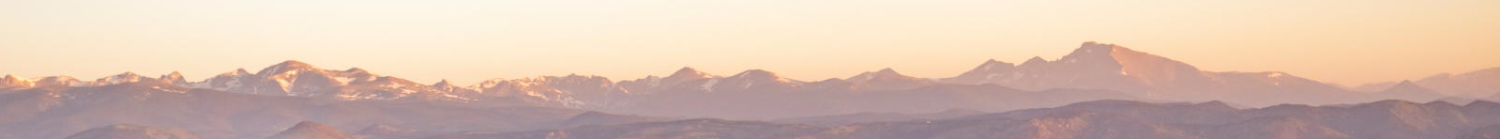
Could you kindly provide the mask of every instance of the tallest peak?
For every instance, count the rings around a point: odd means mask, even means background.
[[[353,138],[332,127],[325,125],[308,121],[304,121],[299,123],[294,126],[269,138]]]
[[[700,72],[694,68],[690,67],[683,67],[676,71],[676,73],[693,72],[693,73]]]
[[[272,66],[268,68],[292,69],[311,68],[315,67],[310,64],[295,60],[288,60],[283,62],[282,62]]]
[[[1093,41],[1087,41],[1082,44],[1083,47],[1119,47],[1118,45],[1106,43],[1100,43]]]
[[[891,68],[884,68],[884,69],[877,71],[873,73],[876,76],[888,76],[897,77],[906,76],[899,73]]]
[[[1113,51],[1118,48],[1124,48],[1120,46],[1115,44],[1104,43],[1100,43],[1092,41],[1088,41],[1090,42],[1084,42],[1081,46],[1081,47],[1076,50],[1075,49],[1075,53],[1079,52],[1088,53],[1097,52],[1101,52],[1104,54],[1109,54],[1107,53]]]
[[[1075,54],[1078,54],[1080,52],[1085,53],[1089,53],[1098,52],[1102,54],[1108,54],[1111,52],[1118,50],[1129,50],[1129,49],[1115,44],[1105,43],[1100,43],[1092,41],[1084,42],[1079,48],[1075,50]]]
[[[287,60],[283,62],[282,62],[276,65],[291,66],[310,66],[310,64],[307,64],[307,63],[295,60]]]

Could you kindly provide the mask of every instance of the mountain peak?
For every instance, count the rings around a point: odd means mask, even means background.
[[[124,83],[138,82],[139,81],[148,79],[150,78],[143,77],[138,74],[131,72],[124,72],[116,75],[98,79],[92,84],[97,85],[108,85]]]
[[[168,74],[162,75],[162,78],[181,78],[184,76],[179,72],[175,71]]]
[[[862,82],[872,80],[878,78],[892,78],[907,77],[903,75],[890,68],[885,68],[874,72],[865,72],[860,74],[853,77],[848,78],[847,80],[858,82]]]
[[[779,76],[772,72],[760,69],[750,69],[752,70],[747,70],[733,76],[735,78],[780,78]]]
[[[1096,52],[1103,52],[1106,54],[1113,51],[1118,49],[1121,50],[1128,50],[1130,49],[1115,44],[1105,43],[1100,43],[1092,41],[1087,41],[1089,42],[1084,42],[1078,50],[1089,50],[1090,52],[1094,52],[1094,50],[1100,50]]]
[[[1044,59],[1039,56],[1034,56],[1021,64],[1022,66],[1035,65],[1047,63],[1048,61]]]
[[[142,76],[140,75],[135,75],[135,72],[123,72],[125,73],[120,73],[120,75],[114,75],[116,79],[117,78],[130,78],[130,76]]]
[[[280,65],[297,66],[311,66],[311,65],[304,62],[299,61],[295,60],[286,60],[276,65]]]
[[[181,73],[177,71],[172,71],[174,72],[164,75],[163,75],[159,78],[158,79],[162,80],[164,82],[176,84],[181,83],[187,83]]]
[[[996,70],[996,68],[1003,69],[1008,69],[1016,66],[1015,64],[994,60],[995,59],[990,59],[975,69],[974,69],[970,71],[987,71]]]
[[[309,64],[294,60],[288,60],[283,62],[263,69],[255,75],[269,76],[288,72],[292,71],[309,70],[317,69],[316,67]]]
[[[447,79],[441,79],[440,81],[432,85],[435,87],[439,87],[454,86],[454,85],[450,83]]]
[[[345,70],[345,72],[354,73],[358,73],[365,74],[370,73],[366,70],[361,68],[355,67]]]
[[[47,81],[45,80],[60,81],[73,81],[77,80],[77,78],[70,76],[62,75],[58,75],[60,76],[49,76],[41,78],[40,80]]]
[[[0,88],[7,87],[29,87],[32,85],[31,81],[17,77],[13,75],[8,74],[1,78],[0,79]]]
[[[1075,62],[1079,59],[1090,60],[1100,60],[1109,59],[1113,61],[1116,50],[1129,50],[1114,44],[1099,43],[1091,41],[1090,42],[1086,42],[1069,54],[1063,57],[1063,61],[1066,62],[1071,63]]]
[[[686,77],[701,78],[706,78],[711,76],[707,74],[690,67],[683,67],[675,72],[671,75],[666,78],[682,78]]]
[[[220,77],[237,76],[251,75],[253,73],[249,73],[245,68],[238,68],[238,69],[228,72],[217,75],[218,76]]]
[[[1417,86],[1416,84],[1409,80],[1404,80],[1400,82],[1395,86]]]
[[[332,127],[325,125],[309,121],[303,121],[288,129],[269,138],[282,139],[353,139],[353,138]]]
[[[182,139],[197,139],[202,138],[190,131],[181,129],[165,127],[156,127],[126,124],[118,124],[102,127],[93,128],[67,137],[66,139],[122,139],[145,138],[159,138]]]
[[[1432,90],[1419,85],[1409,80],[1403,80],[1403,81],[1382,92],[1389,93],[1436,93]]]
[[[875,74],[888,75],[901,75],[891,68],[885,68],[880,70],[874,73],[877,73]]]
[[[1212,101],[1205,102],[1194,104],[1193,104],[1195,107],[1204,108],[1227,109],[1238,109],[1220,100],[1214,100]]]

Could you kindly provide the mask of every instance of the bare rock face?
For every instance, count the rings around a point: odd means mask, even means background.
[[[308,121],[304,121],[276,135],[266,138],[269,139],[354,139],[354,138],[332,127],[325,125]]]
[[[126,124],[119,124],[108,126],[95,128],[72,135],[65,139],[201,139],[198,135],[186,130],[174,128],[145,126]]]

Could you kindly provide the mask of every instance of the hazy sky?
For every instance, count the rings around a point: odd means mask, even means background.
[[[29,77],[69,75],[88,80],[128,71],[153,76],[179,70],[195,81],[242,67],[252,71],[292,58],[330,69],[364,68],[373,72],[429,83],[445,78],[464,85],[491,78],[516,78],[574,73],[605,76],[618,80],[668,74],[686,65],[715,74],[730,75],[748,69],[766,69],[801,81],[840,78],[888,67],[912,76],[934,78],[954,76],[991,59],[1017,63],[1034,56],[1055,60],[1086,41],[1108,42],[1183,61],[1211,71],[1283,71],[1317,80],[1345,84],[1414,79],[1445,72],[1466,72],[1500,65],[1500,0],[1158,0],[1130,1],[1054,0],[712,0],[303,0],[0,0],[0,73]]]

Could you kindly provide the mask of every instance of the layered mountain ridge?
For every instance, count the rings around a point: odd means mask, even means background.
[[[196,134],[206,138],[438,138],[451,139],[470,138],[503,139],[510,138],[539,139],[578,138],[597,139],[620,138],[728,138],[883,139],[1010,138],[1046,139],[1055,138],[1148,138],[1215,139],[1318,138],[1347,139],[1484,137],[1488,127],[1500,123],[1500,104],[1492,101],[1476,101],[1462,105],[1439,101],[1424,103],[1390,100],[1347,105],[1328,105],[1320,106],[1289,104],[1255,108],[1237,108],[1223,101],[1188,103],[1158,103],[1124,100],[1076,100],[1080,102],[995,113],[984,113],[973,110],[956,109],[933,113],[882,118],[885,114],[859,114],[803,119],[783,122],[819,124],[811,125],[716,119],[673,120],[662,118],[540,107],[478,107],[437,103],[416,103],[393,101],[345,101],[289,96],[268,96],[190,88],[157,82],[138,82],[94,87],[63,87],[35,88],[0,94],[0,138],[60,138],[70,136],[117,138],[142,135],[151,136],[184,136]],[[960,90],[1002,90],[1006,88],[993,85],[952,85],[948,87],[925,87],[913,92],[874,92],[867,94],[815,98],[820,101],[851,101],[828,98],[872,99],[901,104],[945,105],[938,100],[950,101],[959,100],[949,97],[927,98],[902,94],[933,92],[921,95],[956,95],[960,98],[982,98],[989,94],[1021,95],[1029,92],[964,93]],[[85,129],[121,123],[138,123],[183,129],[161,128],[103,128],[106,132],[90,131]],[[1050,100],[1035,100],[1041,96],[1019,96],[1013,101],[1032,100],[1024,103],[1062,102]],[[741,97],[747,94],[769,94],[765,93],[708,93]],[[1072,95],[1054,91],[1033,94]],[[700,111],[705,109],[670,108],[679,111]],[[997,108],[1002,105],[963,104]],[[892,98],[868,98],[864,95],[887,96]],[[900,108],[890,104],[873,107]],[[737,111],[764,111],[752,109],[731,109]],[[745,104],[753,101],[720,103]],[[361,129],[359,134],[344,133]]]
[[[1454,96],[1459,96],[1480,97],[1492,95],[1500,95],[1500,67],[1493,67],[1484,69],[1456,74],[1446,73],[1439,74],[1416,80],[1405,80],[1417,85],[1430,88],[1437,93]],[[1357,86],[1352,88],[1354,90],[1368,92],[1376,92],[1397,86],[1401,82],[1385,82],[1383,83],[1374,83]]]
[[[23,78],[8,75],[0,79],[0,89],[16,90],[32,88],[101,86],[137,82],[155,82],[187,87],[259,95],[304,97],[348,101],[430,101],[489,106],[543,106],[644,114],[667,107],[680,108],[667,103],[700,103],[731,99],[723,102],[748,101],[749,105],[764,103],[743,99],[774,99],[791,98],[789,104],[763,104],[769,106],[805,103],[814,107],[808,110],[836,110],[825,114],[864,112],[875,110],[887,112],[926,112],[991,101],[1025,98],[1002,98],[998,96],[1051,97],[1071,101],[1111,98],[1165,101],[1201,101],[1218,100],[1254,106],[1267,106],[1286,103],[1299,104],[1339,104],[1385,99],[1404,99],[1423,101],[1450,96],[1454,92],[1500,92],[1500,84],[1489,85],[1498,68],[1454,75],[1437,76],[1412,82],[1412,87],[1392,87],[1425,89],[1407,89],[1389,93],[1367,93],[1343,89],[1339,87],[1281,72],[1223,72],[1203,71],[1186,63],[1112,44],[1086,42],[1069,54],[1055,60],[1034,57],[1020,64],[989,60],[969,71],[954,77],[944,78],[920,78],[903,75],[890,68],[857,74],[848,78],[816,81],[805,81],[785,78],[766,70],[748,70],[727,76],[713,75],[686,66],[665,77],[651,76],[639,79],[615,81],[605,77],[582,75],[550,76],[516,79],[493,79],[466,86],[443,81],[431,84],[423,84],[396,77],[379,75],[360,68],[340,70],[323,69],[307,63],[291,60],[269,66],[253,73],[242,68],[196,82],[185,81],[181,74],[174,72],[155,79],[130,72],[89,81],[66,76]],[[962,100],[954,104],[928,107],[892,106],[888,108],[849,108],[835,104],[898,101],[898,97],[929,98],[935,101]],[[1066,104],[1066,102],[1000,108],[973,108],[982,110],[995,111]],[[723,113],[704,112],[678,114],[689,117],[727,115]],[[1096,94],[1065,98],[1047,92],[1073,93]],[[867,100],[819,101],[838,98],[872,98]],[[700,106],[707,111],[726,107]],[[984,94],[995,98],[972,97]],[[1466,93],[1476,97],[1488,94]],[[780,115],[785,116],[814,116],[810,115]]]
[[[1117,100],[1103,100],[1076,103],[1065,106],[973,115],[951,118],[859,123],[820,126],[712,119],[698,119],[658,122],[652,122],[503,133],[459,133],[435,137],[448,139],[593,139],[656,138],[711,138],[734,139],[785,138],[810,139],[961,139],[984,138],[1029,139],[1108,138],[1139,139],[1143,138],[1162,139],[1405,139],[1414,138],[1447,139],[1492,138],[1500,115],[1500,103],[1481,101],[1460,105],[1443,102],[1420,103],[1394,100],[1335,106],[1283,105],[1246,109],[1232,108],[1222,102],[1182,103],[1153,103]],[[822,119],[838,121],[844,119]]]

